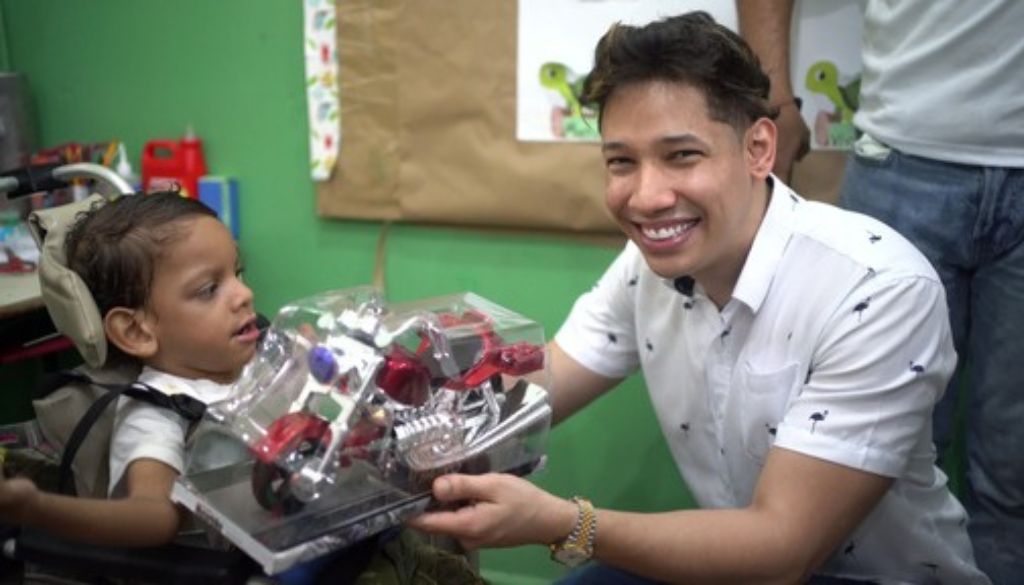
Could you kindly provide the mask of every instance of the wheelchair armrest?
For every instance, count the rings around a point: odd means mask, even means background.
[[[14,539],[14,559],[57,568],[74,573],[137,580],[154,583],[198,585],[203,584],[244,583],[247,578],[260,572],[258,566],[238,550],[216,550],[173,543],[159,547],[139,548],[102,547],[64,541],[36,531],[24,529]]]

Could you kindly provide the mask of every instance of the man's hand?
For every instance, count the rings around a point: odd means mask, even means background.
[[[450,511],[427,512],[409,522],[410,526],[421,531],[454,536],[467,549],[486,547],[503,547],[527,544],[548,544],[565,538],[572,531],[578,512],[576,504],[552,495],[536,487],[526,480],[506,474],[487,474],[478,476],[464,475],[448,475],[436,479],[433,484],[434,497],[444,506],[462,506]]]

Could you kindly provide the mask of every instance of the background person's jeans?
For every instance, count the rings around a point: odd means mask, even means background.
[[[931,261],[945,284],[954,341],[962,365],[967,362],[969,372],[966,409],[967,485],[964,503],[971,515],[969,529],[978,565],[997,584],[1021,583],[1024,578],[1024,244],[1024,169],[981,167],[944,163],[911,156],[892,150],[876,159],[852,154],[848,159],[840,205],[878,218],[909,238]],[[955,388],[951,387],[935,411],[934,432],[940,455],[952,441]]]

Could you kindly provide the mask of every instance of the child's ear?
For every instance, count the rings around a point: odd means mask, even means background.
[[[104,319],[104,328],[107,339],[125,353],[136,358],[145,359],[155,354],[158,348],[157,340],[143,311],[121,307],[116,307],[108,311]]]

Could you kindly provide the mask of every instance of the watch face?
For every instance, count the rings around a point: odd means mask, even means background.
[[[577,566],[589,560],[589,555],[581,549],[574,547],[568,546],[559,549],[553,553],[553,558],[558,562],[571,567]]]

